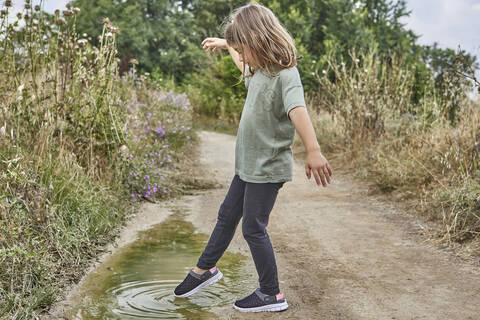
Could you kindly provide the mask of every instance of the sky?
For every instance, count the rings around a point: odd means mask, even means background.
[[[407,28],[413,30],[416,34],[421,35],[419,42],[422,44],[432,44],[437,41],[441,47],[456,49],[459,45],[464,49],[480,58],[480,0],[407,0],[407,6],[412,12],[409,18],[404,19]],[[53,12],[56,9],[64,9],[68,0],[44,0],[44,9],[49,12]],[[21,10],[24,4],[24,0],[12,0],[16,11]],[[38,4],[40,0],[32,0],[33,4]]]
[[[432,44],[437,41],[442,48],[448,47],[456,50],[460,44],[460,47],[480,58],[480,0],[407,0],[408,9],[413,11],[409,18],[403,21],[407,23],[406,27],[412,30],[417,34],[421,35],[419,42],[422,44]]]

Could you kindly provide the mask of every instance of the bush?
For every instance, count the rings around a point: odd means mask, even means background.
[[[336,159],[344,158],[343,164],[355,170],[358,177],[369,179],[382,191],[395,194],[403,202],[410,200],[417,213],[441,223],[443,227],[443,239],[459,241],[476,237],[480,234],[479,192],[480,118],[480,106],[453,87],[458,106],[455,112],[455,126],[451,123],[450,102],[445,97],[447,91],[437,92],[432,74],[426,84],[425,93],[415,105],[411,97],[416,80],[416,69],[407,65],[403,59],[393,57],[389,60],[379,59],[375,52],[361,53],[352,52],[353,64],[349,67],[342,63],[336,64],[336,59],[327,56],[328,69],[319,73],[320,93],[314,98],[315,112],[313,116],[321,147],[331,154],[337,154]],[[445,74],[444,82],[449,82]]]

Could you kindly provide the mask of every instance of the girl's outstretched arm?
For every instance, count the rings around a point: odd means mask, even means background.
[[[312,171],[317,184],[318,186],[321,182],[325,188],[330,181],[333,174],[327,159],[321,153],[314,129],[306,108],[302,107],[296,107],[289,112],[289,116],[292,121],[304,144],[307,154],[305,161],[305,173],[310,180]]]
[[[240,71],[244,72],[243,71],[244,66],[243,65],[243,61],[241,61],[239,53],[234,49],[230,46],[228,46],[227,42],[225,39],[217,38],[207,38],[202,41],[203,49],[205,49],[205,51],[210,51],[212,48],[212,52],[216,52],[217,49],[221,49],[228,50],[234,62]]]

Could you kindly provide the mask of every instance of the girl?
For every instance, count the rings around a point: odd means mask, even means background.
[[[234,11],[223,33],[225,39],[215,38],[207,38],[201,43],[206,51],[222,49],[228,50],[233,60],[245,78],[245,84],[248,90],[237,133],[235,155],[235,174],[225,198],[219,209],[217,222],[208,242],[195,267],[191,269],[182,283],[178,285],[174,292],[176,297],[186,297],[222,279],[222,273],[215,266],[232,239],[239,221],[242,217],[242,233],[250,248],[259,278],[260,287],[244,298],[235,302],[234,307],[241,311],[280,311],[288,308],[287,300],[280,291],[274,252],[266,228],[268,220],[279,190],[285,182],[292,180],[293,164],[291,147],[296,129],[299,134],[307,152],[305,163],[306,176],[310,179],[313,172],[317,185],[325,186],[331,181],[332,171],[327,161],[320,151],[315,132],[307,112],[301,80],[296,66],[297,56],[292,38],[269,9],[257,4],[249,4]]]

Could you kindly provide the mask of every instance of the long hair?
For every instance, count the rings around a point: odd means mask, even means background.
[[[297,52],[291,35],[282,25],[272,11],[266,7],[256,3],[252,3],[235,9],[231,14],[228,21],[224,24],[223,35],[229,46],[236,45],[242,48],[248,47],[257,65],[270,74],[274,74],[281,69],[291,68],[297,64]],[[242,74],[242,78],[245,73],[245,62]],[[243,61],[245,61],[244,50],[242,50]]]

